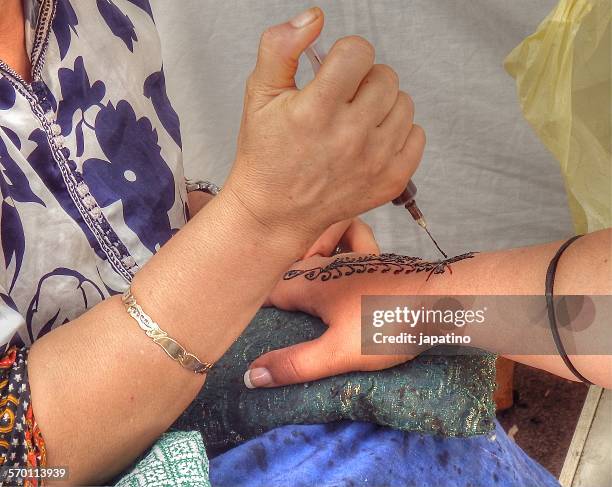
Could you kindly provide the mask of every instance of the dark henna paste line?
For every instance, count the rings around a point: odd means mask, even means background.
[[[446,269],[452,274],[451,264],[469,258],[473,258],[476,252],[469,252],[450,258],[433,262],[423,260],[418,257],[411,257],[388,253],[377,255],[372,254],[356,257],[339,257],[325,267],[318,267],[302,270],[297,269],[288,271],[284,276],[283,280],[289,280],[301,276],[313,281],[319,278],[325,281],[355,274],[372,273],[376,272],[398,274],[408,274],[414,272],[429,272],[427,280],[434,274],[444,273]]]

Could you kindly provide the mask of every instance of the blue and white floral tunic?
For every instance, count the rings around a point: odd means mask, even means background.
[[[0,466],[45,466],[45,446],[31,409],[27,372],[27,347],[43,334],[75,318],[109,296],[124,291],[137,270],[187,221],[187,209],[178,118],[166,95],[159,40],[148,0],[24,0],[26,45],[31,64],[31,84],[0,61]]]
[[[51,329],[75,318],[110,295],[124,291],[133,275],[186,221],[186,196],[178,119],[166,95],[159,39],[148,0],[26,0],[26,39],[32,67],[32,83],[28,83],[0,61],[0,212],[1,236],[0,279],[0,345],[26,346]]]

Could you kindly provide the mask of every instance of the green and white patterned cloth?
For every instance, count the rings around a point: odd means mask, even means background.
[[[173,487],[177,486],[194,487],[210,487],[209,476],[209,464],[201,434],[197,431],[177,432],[163,434],[155,445],[151,448],[144,458],[140,460],[133,470],[116,483],[116,487]]]

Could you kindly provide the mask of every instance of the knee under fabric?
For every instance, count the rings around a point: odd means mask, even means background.
[[[198,430],[202,433],[208,454],[215,456],[240,443],[281,425],[323,423],[346,419],[371,422],[401,430],[461,437],[487,433],[494,428],[495,407],[492,398],[495,385],[495,355],[474,349],[469,353],[454,354],[448,346],[443,354],[439,350],[427,352],[406,363],[382,371],[349,373],[304,384],[266,389],[247,389],[243,382],[243,375],[251,362],[263,353],[319,337],[327,328],[319,319],[302,313],[288,312],[267,308],[259,311],[245,331],[209,373],[205,385],[195,400],[174,425],[173,429]]]

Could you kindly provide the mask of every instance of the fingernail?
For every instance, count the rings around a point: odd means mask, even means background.
[[[295,28],[300,29],[306,26],[311,23],[318,18],[319,14],[319,10],[316,8],[309,8],[309,9],[299,14],[290,20],[289,23]]]
[[[252,389],[260,387],[264,387],[272,384],[273,380],[271,375],[268,369],[264,368],[252,368],[254,369],[247,370],[244,375],[244,382],[247,388]]]

